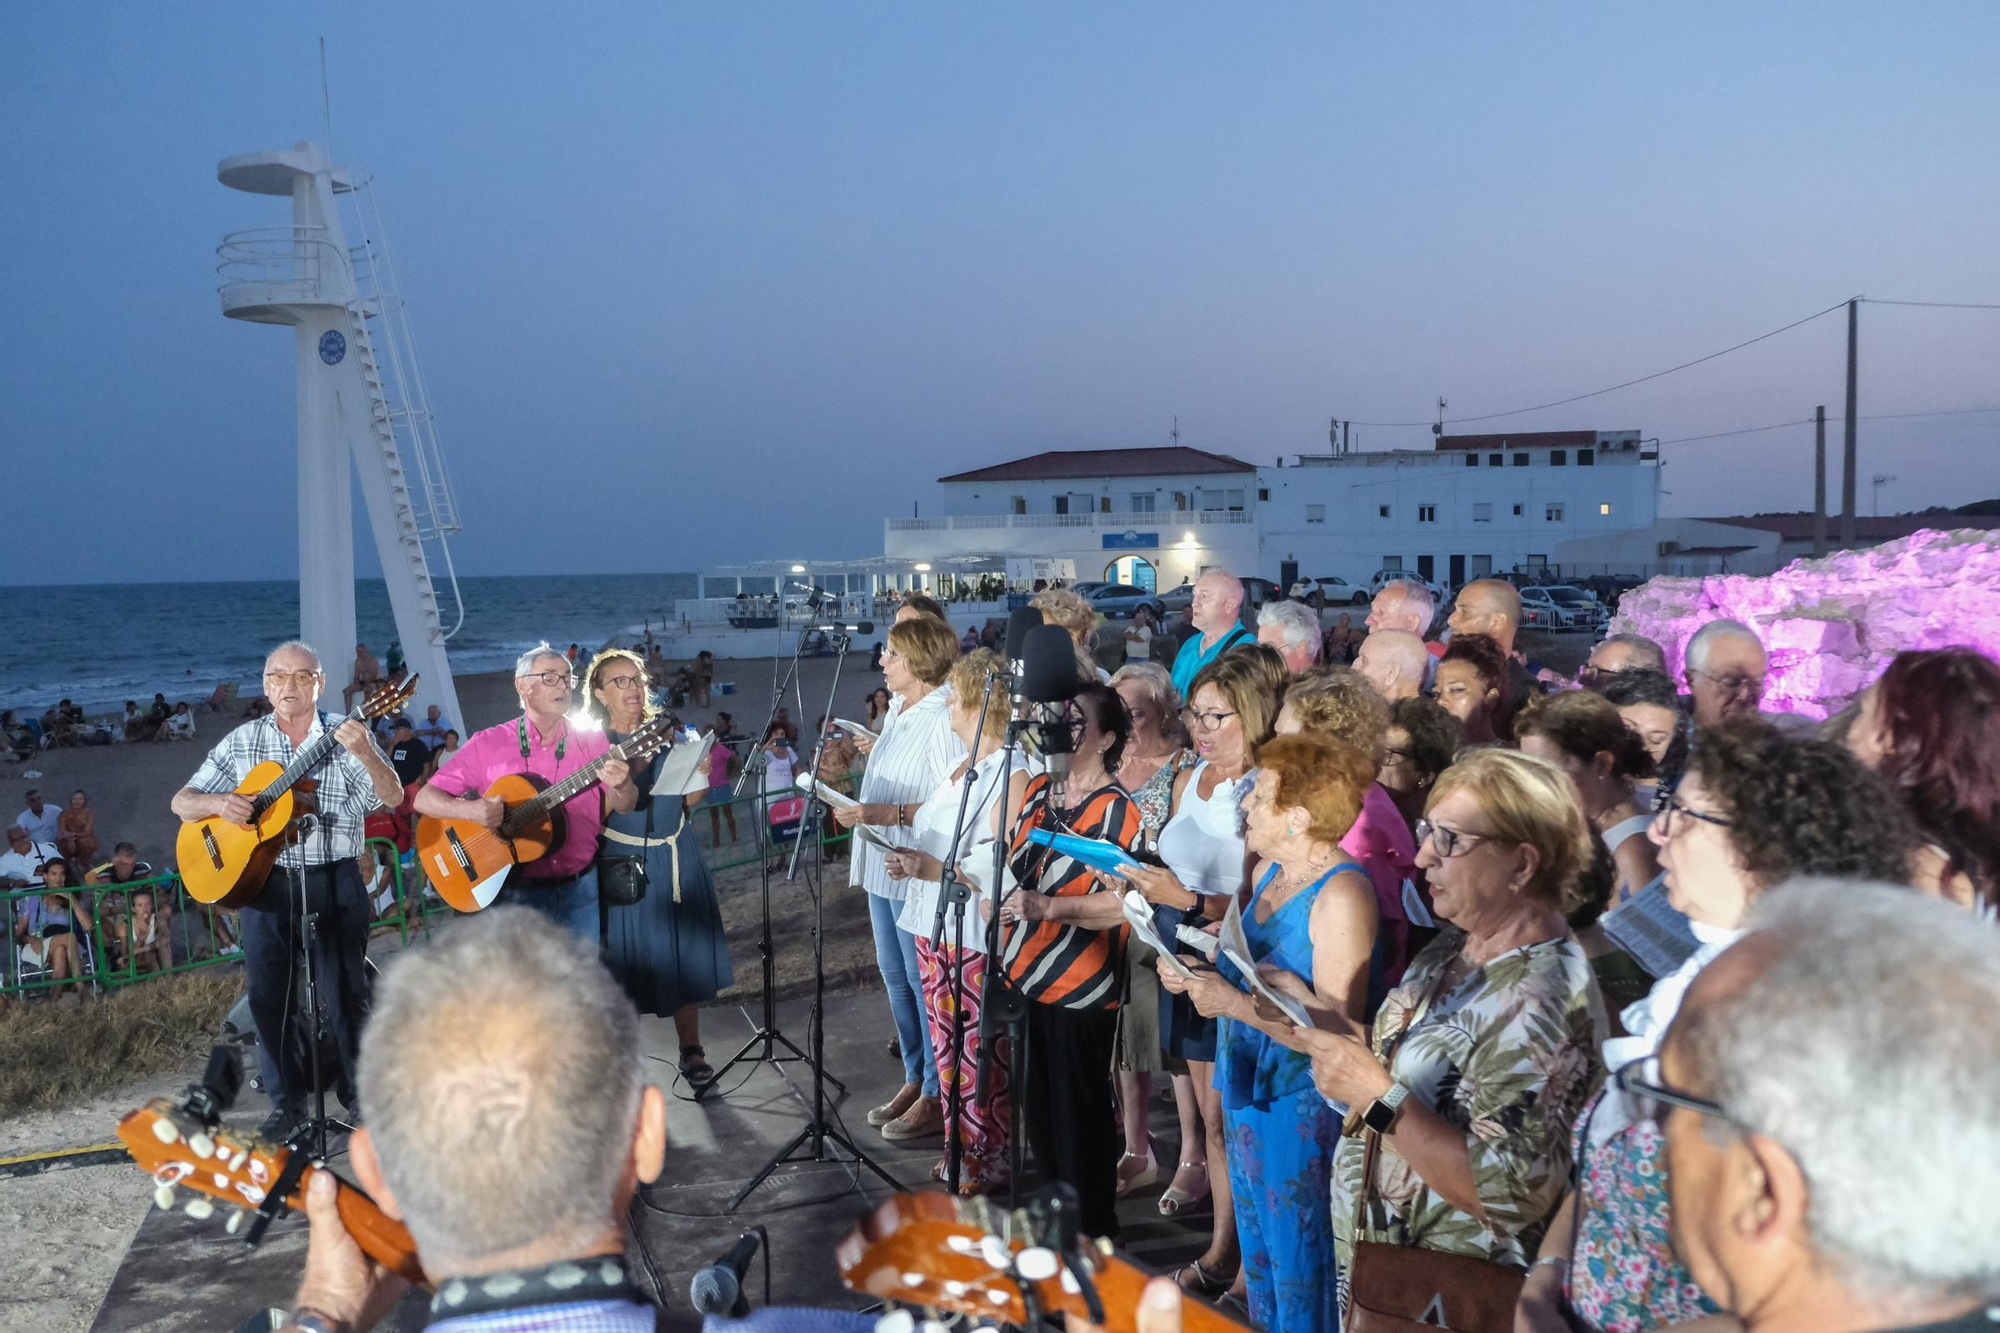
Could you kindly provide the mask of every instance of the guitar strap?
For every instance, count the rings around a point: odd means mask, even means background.
[[[561,1261],[547,1266],[444,1280],[438,1287],[430,1303],[430,1323],[476,1315],[583,1302],[625,1302],[650,1308],[653,1304],[631,1281],[622,1256],[607,1255]]]
[[[517,735],[521,758],[525,760],[530,757],[530,745],[525,716],[517,719]],[[562,735],[558,740],[555,751],[555,764],[559,775],[559,767],[565,753],[569,734],[566,723]]]

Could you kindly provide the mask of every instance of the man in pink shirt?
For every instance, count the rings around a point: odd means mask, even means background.
[[[606,754],[609,745],[601,729],[574,727],[566,715],[571,701],[573,680],[567,656],[544,642],[517,660],[515,684],[524,714],[519,718],[472,734],[418,793],[414,808],[422,816],[473,820],[488,828],[497,827],[506,813],[502,802],[483,793],[500,776],[528,772],[552,784]],[[540,860],[516,867],[497,901],[519,903],[537,908],[587,940],[601,939],[595,859],[605,808],[622,813],[635,807],[638,796],[627,764],[614,759],[603,763],[597,786],[588,787],[563,805],[566,835],[555,851]]]

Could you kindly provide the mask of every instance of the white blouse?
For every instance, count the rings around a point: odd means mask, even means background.
[[[952,732],[949,723],[950,688],[940,685],[921,699],[897,711],[868,756],[858,798],[861,802],[920,806],[967,755],[964,746]],[[895,881],[887,875],[883,851],[856,838],[851,845],[850,882],[895,902],[906,898],[910,881]],[[885,840],[898,847],[915,846],[910,828],[891,826],[873,826]]]
[[[916,847],[949,864],[973,854],[980,859],[981,875],[989,874],[993,837],[993,812],[1007,785],[1001,779],[1001,752],[984,755],[975,769],[972,796],[955,847],[952,835],[964,790],[963,775],[955,781],[947,777],[917,811],[911,830]],[[928,941],[932,935],[942,886],[940,881],[911,879],[902,882],[910,889],[899,911],[899,928]],[[967,904],[964,927],[964,949],[983,954],[987,924],[976,897]],[[1016,751],[1013,769],[1025,772],[1025,759]],[[948,915],[944,944],[952,944],[951,922]]]

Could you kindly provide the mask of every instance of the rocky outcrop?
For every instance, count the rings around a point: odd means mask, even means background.
[[[1687,640],[1703,623],[1720,618],[1740,620],[1762,635],[1772,661],[1764,708],[1822,718],[1847,706],[1903,649],[1969,645],[2000,659],[2000,531],[1923,531],[1878,547],[1795,561],[1768,577],[1722,575],[1697,578],[1659,577],[1624,594],[1609,631],[1642,634],[1661,643],[1678,677]]]

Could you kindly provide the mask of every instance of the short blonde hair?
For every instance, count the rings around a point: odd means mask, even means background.
[[[1304,732],[1324,735],[1358,751],[1379,767],[1390,717],[1388,705],[1360,673],[1345,665],[1319,668],[1292,679],[1282,702],[1294,715]]]
[[[1374,780],[1375,764],[1358,749],[1325,735],[1304,733],[1275,737],[1260,748],[1257,766],[1275,776],[1275,798],[1280,807],[1303,807],[1312,820],[1309,831],[1316,840],[1337,844],[1358,819],[1367,790]]]
[[[915,618],[892,625],[887,636],[888,646],[899,654],[919,681],[934,688],[944,682],[959,654],[959,638],[949,624],[932,616],[922,615]]]
[[[1004,669],[1005,663],[999,654],[990,649],[980,648],[961,656],[951,667],[948,680],[955,706],[968,709],[977,714],[986,695],[986,688],[990,673]],[[980,735],[989,740],[1003,740],[1010,714],[1009,695],[1005,689],[997,689],[987,702]]]
[[[1077,644],[1086,648],[1093,645],[1099,618],[1095,610],[1083,596],[1069,589],[1050,589],[1034,595],[1028,605],[1042,614],[1045,623],[1061,625]]]
[[[1111,684],[1114,690],[1122,683],[1129,680],[1138,684],[1146,693],[1160,720],[1159,729],[1163,735],[1171,737],[1177,733],[1176,716],[1182,702],[1174,687],[1171,674],[1163,665],[1151,662],[1130,662],[1112,674]]]
[[[1470,791],[1491,824],[1493,841],[1535,847],[1539,854],[1537,868],[1525,891],[1565,915],[1582,904],[1581,879],[1592,859],[1591,828],[1582,811],[1568,774],[1550,762],[1514,751],[1490,747],[1467,751],[1439,777],[1426,804],[1427,813],[1448,795],[1460,790]]]
[[[1243,731],[1246,759],[1251,764],[1257,763],[1260,747],[1271,740],[1279,707],[1279,698],[1264,661],[1257,655],[1242,649],[1233,649],[1213,661],[1196,675],[1188,688],[1187,699],[1190,706],[1203,686],[1214,686],[1236,714]],[[1275,650],[1266,649],[1270,656],[1277,657]]]

